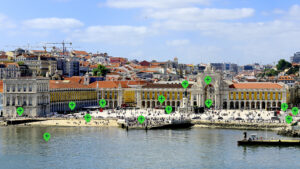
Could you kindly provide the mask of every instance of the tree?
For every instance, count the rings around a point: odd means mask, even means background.
[[[21,66],[19,65],[24,65],[24,62],[22,61],[17,62],[18,65]]]
[[[282,59],[280,60],[279,60],[277,65],[276,66],[276,67],[278,71],[282,71],[293,66],[292,65],[291,63],[286,61],[287,60]]]
[[[286,74],[291,75],[291,74],[295,74],[299,71],[299,67],[297,66],[293,67],[291,67],[286,73]]]
[[[99,64],[97,68],[93,69],[93,75],[96,76],[106,76],[106,75],[109,71],[109,69],[108,69],[104,66],[100,64]]]
[[[268,76],[276,76],[280,73],[279,72],[273,69],[268,69],[270,70],[266,71],[265,75]]]

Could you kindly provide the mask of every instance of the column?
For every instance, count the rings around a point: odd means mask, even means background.
[[[262,110],[262,101],[260,101],[260,110]]]
[[[252,101],[249,101],[249,109],[252,110]]]
[[[204,95],[202,93],[200,99],[201,97],[200,102],[201,107],[204,107],[205,106],[204,103],[205,105],[204,100]]]
[[[239,101],[239,104],[238,109],[241,109],[241,101]]]

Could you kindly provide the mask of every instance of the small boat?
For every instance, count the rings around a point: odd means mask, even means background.
[[[151,129],[149,130],[156,129],[181,129],[190,128],[195,124],[192,124],[190,119],[181,119],[177,120],[165,121],[166,122],[150,125],[142,124],[144,125],[142,125],[138,123],[132,124],[127,123],[125,120],[121,119],[119,119],[118,122],[119,127],[123,128],[124,129],[144,129],[146,130]]]
[[[192,124],[190,119],[182,119],[178,120],[173,120],[169,123],[164,124],[156,126],[149,127],[149,129],[179,129],[190,128],[195,124]]]
[[[236,142],[240,146],[300,146],[300,140],[280,140],[282,139],[274,140],[270,140],[258,139],[256,134],[252,134],[250,138],[248,140],[247,138],[247,134],[248,133],[244,132],[244,139]]]

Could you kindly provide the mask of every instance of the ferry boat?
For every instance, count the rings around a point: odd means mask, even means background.
[[[167,124],[163,124],[156,126],[150,126],[149,129],[181,129],[190,128],[195,124],[192,124],[190,119],[180,119],[178,120],[173,120],[171,121]]]
[[[300,146],[300,140],[280,140],[282,139],[275,140],[271,140],[259,139],[256,134],[252,134],[250,138],[248,140],[247,138],[247,134],[248,133],[244,132],[244,139],[242,140],[240,140],[236,143],[240,146]]]

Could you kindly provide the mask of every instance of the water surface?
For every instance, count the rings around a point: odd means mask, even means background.
[[[10,126],[10,127],[0,127],[0,168],[33,169],[80,169],[105,168],[114,169],[118,168],[131,169],[139,169],[154,168],[152,169],[185,168],[193,169],[206,168],[231,168],[235,169],[270,168],[300,168],[300,148],[294,147],[243,147],[237,146],[236,141],[242,138],[242,130],[212,129],[194,128],[190,130],[155,130],[146,132],[143,130],[132,130],[128,131],[117,128],[77,127],[20,127]],[[51,138],[47,143],[43,139],[43,133],[51,132]],[[265,136],[265,131],[250,131],[260,135]],[[268,137],[278,137],[274,132],[268,132]]]

